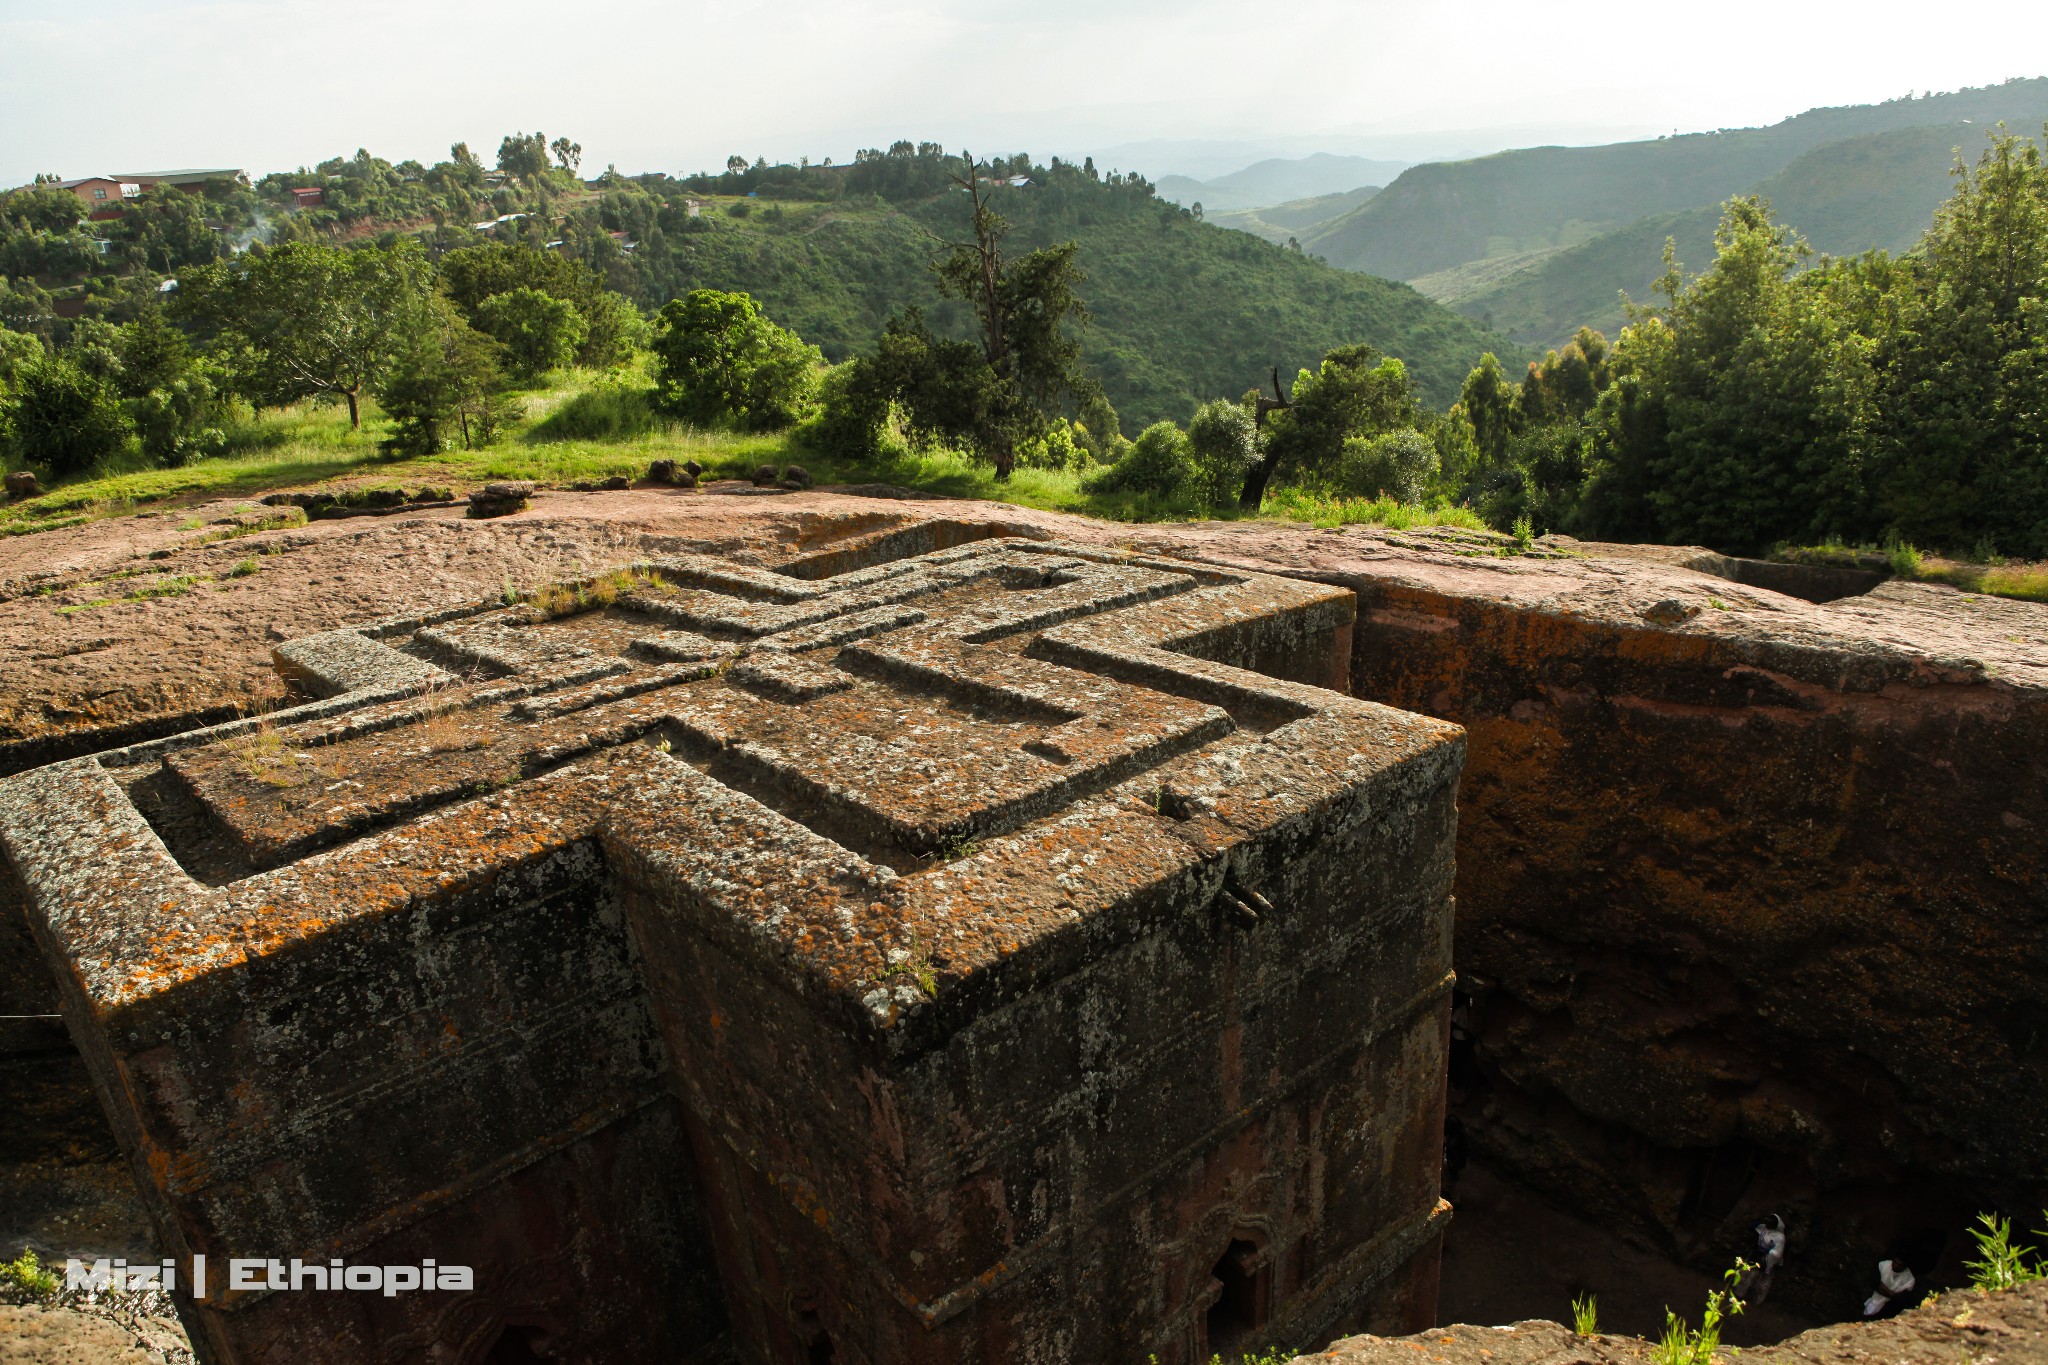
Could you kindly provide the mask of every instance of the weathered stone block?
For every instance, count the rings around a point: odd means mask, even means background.
[[[879,542],[775,573],[682,556],[511,606],[480,604],[280,645],[277,662],[322,700],[273,716],[41,769],[0,783],[0,833],[77,1039],[172,1255],[474,1265],[475,1293],[218,1292],[182,1305],[207,1360],[481,1360],[505,1342],[561,1360],[948,1361],[1189,1361],[1366,1327],[1427,1326],[1433,1305],[1453,841],[1462,731],[1337,693],[1352,647],[1349,591],[1056,544],[1004,540],[891,559]]]

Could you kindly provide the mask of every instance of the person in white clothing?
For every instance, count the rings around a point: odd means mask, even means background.
[[[1895,1255],[1877,1263],[1879,1288],[1870,1295],[1863,1305],[1863,1315],[1867,1318],[1874,1318],[1900,1311],[1909,1304],[1908,1296],[1916,1285],[1915,1277],[1905,1259]]]

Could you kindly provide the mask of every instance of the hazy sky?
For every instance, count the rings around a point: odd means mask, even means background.
[[[1660,131],[1769,123],[1804,109],[2048,74],[2048,2],[2000,0],[1939,7],[1831,0],[1556,7],[1504,1],[1310,0],[1270,7],[1202,0],[792,0],[773,5],[712,0],[0,0],[0,186],[46,171],[68,175],[192,166],[293,167],[364,146],[389,159],[439,160],[459,138],[490,157],[502,133],[536,128],[582,142],[586,175],[612,161],[626,171],[718,167],[728,154],[845,159],[855,148],[902,136],[995,151],[1078,155],[1151,139],[1235,139],[1304,153],[1319,138],[1370,135],[1445,133],[1401,142],[1408,159],[1541,141],[1602,141]],[[1154,176],[1189,166],[1133,165]]]

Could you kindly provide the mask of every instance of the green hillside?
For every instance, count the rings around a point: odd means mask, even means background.
[[[1333,268],[1294,251],[1196,220],[1186,211],[1158,199],[1140,178],[1099,180],[1078,168],[1032,166],[1032,185],[998,190],[995,205],[1013,226],[1008,248],[1018,252],[1075,239],[1093,321],[1084,338],[1084,358],[1131,430],[1164,417],[1183,421],[1201,399],[1241,393],[1264,380],[1273,365],[1288,375],[1339,345],[1364,341],[1405,360],[1426,402],[1445,405],[1482,352],[1515,353],[1513,345],[1405,285]],[[870,343],[892,311],[922,305],[938,329],[968,336],[964,306],[939,300],[927,265],[944,242],[968,235],[967,197],[949,187],[932,194],[859,195],[852,178],[826,202],[773,202],[698,193],[699,217],[684,220],[682,193],[645,179],[615,186],[575,216],[579,222],[624,229],[634,249],[624,254],[599,232],[569,230],[570,249],[604,270],[612,285],[649,306],[699,287],[747,291],[774,318],[841,360]]]
[[[1249,232],[1272,242],[1284,244],[1289,237],[1297,237],[1318,225],[1352,210],[1379,192],[1378,185],[1366,185],[1348,191],[1311,197],[1268,207],[1209,213],[1206,220],[1223,227]]]
[[[1889,131],[1947,123],[1954,142],[1975,141],[1980,132],[2002,119],[2018,129],[2035,129],[2048,119],[2048,79],[2033,79],[1919,99],[1810,111],[1771,126],[1583,148],[1546,147],[1512,151],[1470,161],[1413,167],[1363,206],[1312,231],[1302,245],[1339,266],[1409,281],[1490,256],[1577,245],[1645,218],[1713,205],[1776,174],[1806,153],[1832,142]]]
[[[1973,157],[1982,138],[1970,136],[1978,130],[1949,124],[1847,138],[1807,153],[1782,171],[1744,189],[1768,198],[1778,219],[1796,228],[1818,252],[1844,257],[1880,247],[1898,254],[1910,248],[1927,228],[1935,208],[1949,195],[1956,151]],[[1711,262],[1719,207],[1711,205],[1643,220],[1548,256],[1498,281],[1481,283],[1457,297],[1429,287],[1439,276],[1417,286],[1529,346],[1557,345],[1584,323],[1611,333],[1622,321],[1620,290],[1642,301],[1660,272],[1664,241],[1673,238],[1679,262],[1697,272]]]

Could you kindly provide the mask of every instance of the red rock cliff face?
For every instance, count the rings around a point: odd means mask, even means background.
[[[1657,563],[1603,558],[1604,546],[1558,562],[1459,562],[1424,538],[1331,536],[1301,546],[1236,545],[1210,532],[1227,555],[1354,586],[1362,597],[1352,670],[1355,694],[1464,724],[1472,746],[1461,791],[1456,960],[1476,1050],[1452,1078],[1474,1146],[1570,1204],[1652,1231],[1671,1249],[1710,1264],[1750,1249],[1748,1224],[1774,1210],[1790,1215],[1804,1265],[1790,1294],[1829,1309],[1887,1244],[1920,1236],[1931,1259],[1979,1207],[2039,1208],[2048,1160],[2048,1078],[2039,1044],[2048,1037],[2048,693],[2042,689],[2048,610],[1908,584],[1821,607]]]

